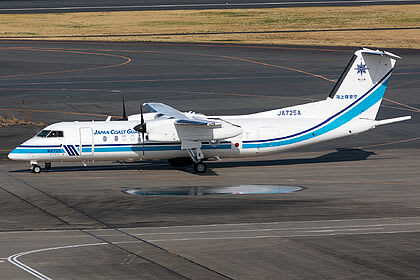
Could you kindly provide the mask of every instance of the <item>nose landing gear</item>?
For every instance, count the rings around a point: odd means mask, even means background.
[[[194,149],[191,148],[187,150],[190,156],[194,162],[193,168],[195,173],[205,173],[207,169],[207,167],[205,163],[202,160],[204,157],[200,147],[198,147]],[[194,151],[195,149],[195,153]]]
[[[31,167],[32,172],[35,173],[40,173],[41,171],[41,167],[37,164],[32,164]]]

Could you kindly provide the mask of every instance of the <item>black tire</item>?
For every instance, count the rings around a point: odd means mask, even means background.
[[[46,162],[45,165],[45,169],[51,169],[51,163],[50,162]]]
[[[31,168],[33,173],[40,173],[42,169],[41,168],[39,165],[35,164],[33,164]]]
[[[193,160],[189,157],[187,158],[186,156],[185,158],[179,157],[180,158],[176,158],[168,159],[169,164],[173,165],[172,166],[178,167],[191,166],[189,165],[193,164]]]
[[[205,173],[207,169],[207,165],[206,164],[202,162],[197,162],[199,163],[194,163],[194,171],[197,173]]]

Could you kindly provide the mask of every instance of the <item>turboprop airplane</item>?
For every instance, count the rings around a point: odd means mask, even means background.
[[[167,159],[173,165],[193,164],[195,173],[206,172],[205,160],[232,157],[249,157],[275,153],[329,140],[360,133],[381,125],[408,120],[410,116],[381,120],[375,119],[397,58],[400,57],[388,52],[363,48],[355,52],[346,68],[325,100],[257,113],[245,115],[223,116],[207,116],[191,112],[184,113],[162,103],[146,103],[149,113],[144,114],[140,104],[140,114],[126,116],[123,101],[123,117],[121,121],[112,121],[109,116],[106,121],[77,122],[62,122],[49,125],[35,136],[17,147],[7,155],[10,159],[29,161],[33,172],[38,174],[41,170],[40,163],[44,163],[46,169],[51,168],[51,163],[70,161],[84,163],[97,160],[123,160],[128,161],[162,159]]]

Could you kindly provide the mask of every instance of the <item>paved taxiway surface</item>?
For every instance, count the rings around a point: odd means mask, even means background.
[[[0,13],[35,13],[74,12],[117,11],[159,10],[184,9],[221,9],[244,8],[268,8],[291,7],[331,6],[348,6],[371,5],[391,5],[414,4],[419,4],[420,1],[412,0],[308,0],[304,1],[288,0],[275,1],[259,0],[234,0],[230,1],[222,0],[203,0],[199,1],[183,0],[124,0],[120,1],[104,0],[75,0],[67,1],[63,0],[53,1],[35,1],[30,0],[26,1],[0,1]]]
[[[412,115],[413,119],[403,123],[381,127],[367,133],[263,158],[226,160],[221,163],[209,163],[210,171],[207,175],[194,175],[189,168],[173,169],[166,162],[121,163],[99,162],[87,168],[72,164],[58,164],[50,171],[35,175],[29,172],[27,163],[11,162],[5,158],[8,150],[40,129],[32,127],[0,128],[0,231],[0,279],[62,279],[77,278],[126,279],[226,279],[355,279],[417,279],[419,272],[420,250],[419,245],[420,219],[418,90],[418,61],[420,53],[414,50],[392,50],[405,58],[398,62],[378,118]],[[105,119],[101,114],[120,115],[121,99],[124,95],[129,113],[138,112],[138,100],[164,102],[182,110],[193,110],[209,114],[221,114],[255,112],[325,98],[350,57],[353,49],[246,47],[201,45],[19,42],[3,42],[0,46],[0,90],[1,114],[11,114],[49,123],[64,120]],[[287,194],[151,197],[129,195],[121,191],[138,187],[229,186],[243,184],[303,186],[303,191]]]

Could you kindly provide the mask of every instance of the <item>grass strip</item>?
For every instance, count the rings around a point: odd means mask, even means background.
[[[0,17],[0,38],[72,40],[129,41],[149,41],[172,42],[267,44],[319,45],[336,46],[358,46],[396,48],[420,48],[420,5],[390,5],[388,6],[327,7],[256,9],[211,10],[130,11],[122,12],[103,12],[32,14],[5,14]]]

